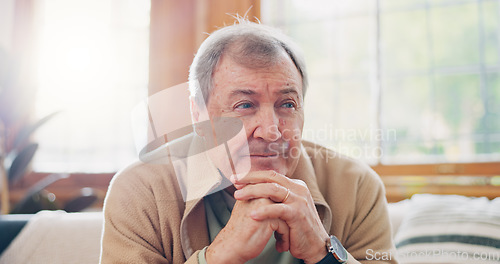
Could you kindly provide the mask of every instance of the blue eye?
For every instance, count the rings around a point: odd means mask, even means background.
[[[286,102],[288,103],[284,103],[282,106],[286,108],[295,108],[295,104],[291,102]]]
[[[247,109],[252,107],[252,104],[250,103],[243,103],[238,105],[234,108],[244,109]]]

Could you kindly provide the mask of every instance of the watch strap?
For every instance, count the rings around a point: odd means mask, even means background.
[[[317,264],[341,264],[333,255],[331,252],[328,252],[326,256],[323,259],[316,263]]]

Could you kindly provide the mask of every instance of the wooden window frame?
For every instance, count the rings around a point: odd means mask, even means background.
[[[451,194],[477,197],[484,196],[493,199],[500,196],[500,186],[492,180],[495,177],[500,177],[500,162],[485,162],[483,163],[450,163],[428,164],[388,165],[379,164],[372,167],[380,176],[385,185],[386,191],[386,197],[389,202],[395,202],[409,198],[414,194],[421,193],[442,194],[447,195]],[[452,184],[441,184],[439,180],[446,176],[459,177],[474,177],[481,178],[481,184],[466,185]]]

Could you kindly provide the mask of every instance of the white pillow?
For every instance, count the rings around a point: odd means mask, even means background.
[[[406,199],[395,203],[388,203],[388,210],[391,223],[392,231],[392,237],[394,238],[398,231],[404,218],[408,212],[409,207],[410,203],[410,200]]]
[[[410,208],[402,222],[398,232],[395,237],[395,242],[400,263],[500,263],[500,197],[490,201],[486,197],[474,198],[455,195],[441,195],[419,194],[413,196],[410,201]]]

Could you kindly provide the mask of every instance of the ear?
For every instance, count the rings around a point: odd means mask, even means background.
[[[194,124],[198,122],[199,122],[200,112],[200,110],[196,102],[195,103],[195,99],[193,96],[189,96],[190,105],[190,109],[192,121],[193,125]]]
[[[201,128],[196,125],[199,123],[208,120],[208,114],[206,108],[204,104],[200,106],[199,103],[196,102],[195,97],[191,96],[189,97],[190,103],[190,108],[193,127],[196,134],[203,137],[204,136],[204,132]]]

